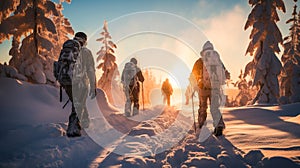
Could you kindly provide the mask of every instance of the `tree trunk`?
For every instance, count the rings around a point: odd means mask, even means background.
[[[34,26],[33,35],[34,41],[35,53],[36,51],[35,56],[38,56],[39,52],[38,47],[38,42],[37,38],[38,34],[38,30],[37,15],[38,15],[37,12],[38,5],[37,0],[33,0],[34,17]]]

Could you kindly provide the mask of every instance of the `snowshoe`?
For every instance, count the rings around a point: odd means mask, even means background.
[[[77,137],[81,136],[81,125],[80,125],[78,117],[70,116],[69,121],[68,127],[67,130],[67,136],[70,137]]]
[[[224,128],[222,127],[216,127],[214,130],[214,135],[218,137],[218,136],[222,136],[223,134],[223,132]]]

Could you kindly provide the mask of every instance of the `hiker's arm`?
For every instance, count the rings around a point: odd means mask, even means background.
[[[225,78],[229,80],[231,78],[230,73],[226,68],[222,61],[221,61],[223,68],[225,72]]]
[[[90,96],[92,92],[95,92],[96,95],[96,79],[95,70],[95,66],[92,54],[90,50],[86,49],[85,48],[84,55],[85,53],[84,57],[85,56],[87,62],[86,63],[86,67],[87,75],[89,79],[90,87],[91,91]]]
[[[121,82],[123,85],[124,81],[124,71],[123,69],[121,76]]]
[[[140,68],[137,68],[137,75],[138,79],[140,82],[144,82],[144,77]]]

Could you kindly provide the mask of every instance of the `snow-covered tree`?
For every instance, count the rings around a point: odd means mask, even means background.
[[[241,70],[238,81],[237,80],[234,84],[233,82],[234,87],[237,87],[239,91],[238,95],[235,98],[235,105],[239,106],[243,106],[251,103],[250,101],[254,99],[255,93],[257,90],[254,85],[254,88],[252,84],[253,82],[251,76],[250,79],[247,79],[249,72],[245,73]],[[249,68],[250,63],[248,66],[245,66]]]
[[[115,64],[116,58],[114,54],[114,49],[118,48],[117,47],[116,44],[111,41],[111,37],[109,32],[108,31],[108,26],[106,21],[104,21],[103,30],[100,34],[102,36],[96,40],[102,43],[101,49],[97,52],[98,57],[97,58],[97,62],[101,63],[96,67],[104,72],[98,82],[98,87],[102,88],[106,93],[110,102],[110,103],[114,103],[113,100],[112,91],[113,87],[113,83],[117,83],[116,77],[120,75],[119,74],[118,67],[116,63]]]
[[[69,20],[64,16],[62,12],[64,8],[63,7],[62,3],[64,2],[71,3],[71,0],[60,0],[58,4],[56,4],[56,7],[58,11],[58,16],[54,16],[53,18],[54,24],[55,24],[57,33],[54,38],[56,41],[55,40],[56,45],[54,46],[54,50],[53,54],[55,57],[55,59],[57,59],[59,55],[61,49],[64,42],[69,39],[69,35],[74,35],[74,31]]]
[[[55,3],[49,0],[1,0],[1,12],[0,19],[1,17],[0,30],[0,44],[5,40],[12,39],[12,47],[9,52],[12,57],[9,62],[10,65],[16,68],[19,72],[27,77],[31,81],[35,83],[54,83],[55,79],[53,75],[53,59],[58,57],[57,52],[54,52],[57,41],[57,35],[56,26],[52,19],[60,15]]]
[[[144,92],[143,98],[144,98],[144,102],[141,102],[143,101],[141,98],[140,100],[140,104],[144,103],[146,105],[150,105],[151,103],[150,97],[151,92],[155,89],[160,89],[161,85],[160,85],[150,69],[146,69],[142,71],[145,81],[143,82]]]
[[[297,7],[298,6],[294,5],[294,9],[292,13],[292,18],[291,18],[286,21],[286,24],[291,24],[290,31],[289,35],[284,38],[284,51],[281,60],[283,64],[283,69],[281,77],[281,95],[287,97],[284,99],[288,99],[290,103],[291,102],[299,102],[300,100],[300,83],[299,85],[300,79],[299,77],[300,73],[299,69],[300,51],[299,53],[300,45],[299,43],[300,39],[300,28],[299,17],[297,13]]]
[[[285,12],[285,6],[283,0],[249,0],[249,3],[253,8],[251,12],[248,17],[247,21],[244,28],[245,30],[252,26],[253,27],[250,36],[250,42],[247,49],[246,54],[248,53],[252,56],[254,56],[253,62],[255,67],[255,73],[254,77],[253,84],[259,87],[259,90],[254,100],[260,103],[268,103],[270,104],[277,103],[277,99],[279,98],[279,89],[278,76],[280,73],[282,65],[275,53],[279,53],[280,51],[278,44],[283,42],[281,33],[276,24],[279,20],[277,9]]]

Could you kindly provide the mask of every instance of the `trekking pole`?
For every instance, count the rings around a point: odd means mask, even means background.
[[[192,96],[192,105],[193,115],[194,125],[195,135],[196,133],[196,124],[195,117],[194,104],[194,100],[193,99],[195,91],[193,91]]]
[[[64,109],[67,104],[68,104],[70,100],[69,98],[62,108]]]
[[[142,84],[142,99],[143,111],[145,110],[144,107],[144,92],[143,81]]]

